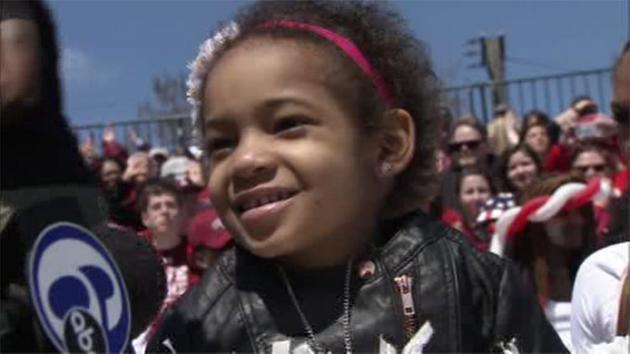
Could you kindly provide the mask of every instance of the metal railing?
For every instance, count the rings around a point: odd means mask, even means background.
[[[189,114],[184,114],[165,116],[139,120],[120,121],[106,124],[94,124],[72,127],[79,141],[82,141],[88,137],[92,137],[93,141],[100,142],[104,130],[108,127],[112,127],[116,134],[116,140],[124,146],[132,150],[134,143],[131,136],[132,131],[144,142],[153,147],[163,147],[173,151],[179,148],[185,148],[195,143],[194,139],[192,121]]]
[[[509,103],[516,113],[520,116],[532,109],[538,109],[547,113],[552,117],[567,109],[572,100],[578,96],[587,95],[597,102],[602,111],[607,112],[611,96],[611,68],[582,71],[530,78],[508,80],[496,84],[491,82],[483,82],[470,85],[446,88],[444,92],[445,98],[454,115],[458,116],[469,113],[486,122],[492,119],[494,107],[492,100],[494,86],[506,89]]]
[[[508,93],[509,103],[519,116],[534,108],[545,111],[552,117],[565,110],[574,98],[581,95],[588,95],[598,103],[602,111],[607,112],[612,93],[610,81],[611,68],[606,68],[538,77],[509,80],[497,84],[505,87]],[[126,146],[131,147],[129,129],[134,130],[139,137],[150,145],[156,147],[165,147],[172,151],[192,145],[194,141],[192,122],[191,117],[187,114],[159,117],[148,119],[117,122],[112,124],[117,134],[117,140]],[[487,123],[492,117],[494,108],[492,101],[494,82],[481,82],[476,84],[446,88],[443,92],[447,105],[455,116],[469,113]],[[97,142],[108,124],[94,124],[74,127],[75,132],[80,140],[92,135]]]

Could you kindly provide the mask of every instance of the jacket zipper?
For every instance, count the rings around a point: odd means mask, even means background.
[[[402,340],[400,348],[403,348],[406,344],[406,338],[404,328],[404,323],[405,317],[403,311],[403,304],[398,294],[395,281],[394,280],[394,276],[381,260],[379,256],[377,262],[383,270],[387,279],[386,278],[387,287],[391,295],[392,303],[397,318],[398,316],[398,322],[400,325],[401,340]]]

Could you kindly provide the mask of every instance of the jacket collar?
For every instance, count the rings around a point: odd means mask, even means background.
[[[374,256],[379,259],[387,269],[394,271],[402,267],[406,264],[421,251],[424,247],[440,238],[445,232],[445,227],[422,211],[418,210],[392,221],[388,222],[384,225],[383,231],[385,235],[392,235],[382,247],[376,249]]]
[[[446,227],[425,213],[418,210],[383,224],[380,242],[373,245],[370,258],[379,260],[389,270],[395,272],[414,258],[427,245],[437,240],[446,233]],[[249,288],[249,284],[260,283],[261,276],[276,276],[276,269],[273,265],[273,261],[264,259],[254,256],[240,247],[236,246],[232,257],[223,257],[220,267],[231,271],[231,277],[235,277],[239,284],[239,288],[244,287]]]

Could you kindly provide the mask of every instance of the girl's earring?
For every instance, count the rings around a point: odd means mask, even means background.
[[[383,162],[380,166],[380,177],[388,177],[390,174],[393,167],[391,163],[387,162]]]

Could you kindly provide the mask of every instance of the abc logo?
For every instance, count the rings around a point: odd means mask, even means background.
[[[98,322],[85,310],[78,308],[69,312],[65,322],[64,333],[64,337],[68,351],[72,353],[106,353],[105,340]]]
[[[111,256],[100,242],[86,230],[75,224],[60,222],[47,227],[38,237],[30,257],[29,274],[31,297],[41,323],[48,336],[59,351],[74,353],[122,353],[126,349],[131,324],[128,298],[122,277]]]

